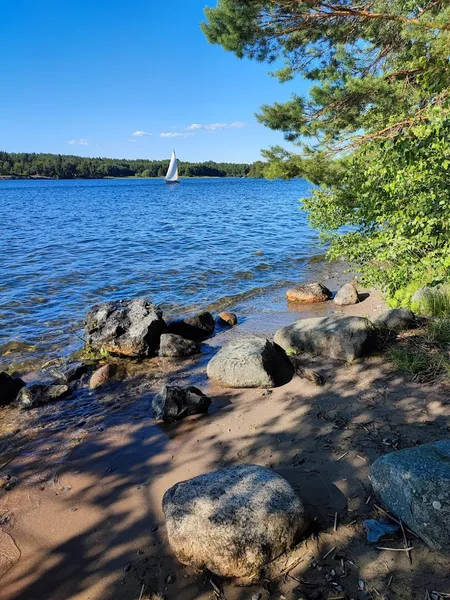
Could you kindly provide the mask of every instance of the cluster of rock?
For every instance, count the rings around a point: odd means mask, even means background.
[[[325,302],[333,298],[333,293],[327,287],[320,283],[315,282],[308,284],[303,284],[287,290],[286,295],[288,300],[292,302],[305,303],[309,304]],[[352,283],[347,283],[340,288],[334,297],[334,303],[339,306],[344,306],[358,303],[360,299],[356,286]]]
[[[160,308],[146,299],[141,299],[112,301],[93,306],[88,312],[85,321],[86,347],[102,356],[112,355],[117,357],[140,358],[159,357],[181,358],[201,353],[201,342],[210,337],[215,331],[216,323],[212,314],[205,312],[183,319],[166,322]],[[36,383],[26,386],[25,382],[6,373],[0,373],[0,406],[15,403],[24,408],[32,408],[71,395],[76,384],[92,368],[85,364],[55,360],[48,362],[43,368],[49,381]],[[107,363],[92,373],[89,382],[89,388],[95,389],[103,385],[113,377],[116,370],[114,364]],[[223,326],[232,326],[237,324],[237,317],[232,313],[221,313],[216,320]],[[180,411],[180,415],[192,414],[192,406],[188,409]]]

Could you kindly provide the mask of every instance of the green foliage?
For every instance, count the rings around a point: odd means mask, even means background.
[[[267,162],[265,176],[289,178],[302,176],[321,186],[303,201],[312,225],[320,230],[323,242],[329,245],[329,257],[342,257],[356,265],[368,284],[380,286],[395,304],[409,301],[414,289],[450,273],[450,65],[450,2],[436,0],[420,4],[411,0],[326,0],[219,0],[216,8],[206,9],[207,22],[201,26],[210,42],[220,44],[237,55],[271,63],[275,60],[283,60],[285,65],[274,74],[283,82],[299,75],[312,83],[306,96],[294,95],[288,102],[262,106],[258,119],[267,126],[283,132],[285,139],[298,146],[298,153],[275,147],[263,152]]]
[[[87,158],[70,155],[36,154],[25,153],[15,154],[0,151],[0,177],[38,177],[62,179],[98,179],[108,177],[163,177],[167,172],[169,161],[112,159],[104,158]],[[179,171],[181,176],[248,177],[263,177],[264,162],[258,161],[252,165],[233,163],[216,163],[212,161],[202,163],[180,162]]]
[[[398,289],[408,286],[413,293],[422,283],[433,281],[437,275],[444,275],[450,270],[450,204],[449,200],[450,178],[450,118],[436,108],[432,120],[411,129],[407,135],[391,140],[367,143],[347,159],[346,170],[338,185],[314,191],[310,198],[304,199],[304,207],[310,212],[312,225],[321,229],[323,240],[329,244],[329,255],[342,257],[360,267],[368,283],[380,286],[393,297]]]

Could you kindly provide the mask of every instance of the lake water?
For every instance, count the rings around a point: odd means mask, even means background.
[[[9,361],[8,342],[25,342],[34,346],[33,354],[51,356],[70,351],[81,343],[83,316],[92,304],[111,299],[146,296],[162,306],[168,314],[208,307],[218,309],[240,299],[288,282],[301,280],[309,259],[320,252],[315,232],[308,227],[306,216],[299,208],[299,198],[308,192],[309,185],[301,180],[288,182],[247,179],[186,179],[178,186],[166,185],[160,180],[16,181],[0,181],[0,358],[4,362]]]

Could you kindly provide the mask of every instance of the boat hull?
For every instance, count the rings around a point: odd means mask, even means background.
[[[181,183],[178,181],[170,181],[164,180],[166,184],[171,185],[175,185]]]

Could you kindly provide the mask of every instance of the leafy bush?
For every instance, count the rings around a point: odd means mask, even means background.
[[[322,240],[329,244],[329,256],[333,258],[342,257],[356,264],[368,284],[379,286],[391,299],[399,304],[425,283],[435,280],[437,276],[446,277],[450,272],[450,120],[442,109],[434,109],[430,122],[413,127],[407,136],[366,145],[347,159],[345,174],[340,183],[325,189],[313,190],[311,197],[303,199],[303,206],[310,214],[311,224],[321,230]]]

